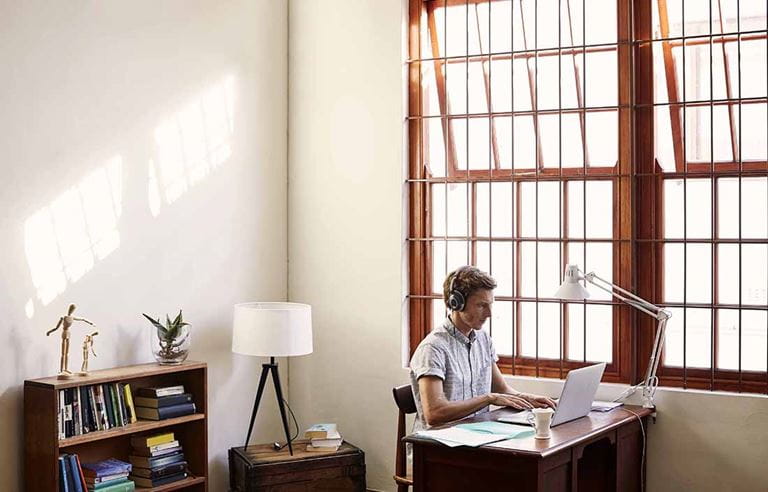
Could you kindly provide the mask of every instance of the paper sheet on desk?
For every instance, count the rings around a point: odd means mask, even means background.
[[[495,442],[507,439],[506,435],[476,432],[456,427],[436,430],[425,430],[417,432],[416,435],[420,437],[424,437],[436,440],[446,445],[453,447],[464,445],[462,446],[476,447]]]
[[[518,438],[527,437],[534,434],[534,431],[531,427],[494,421],[487,421],[483,422],[477,422],[457,425],[456,427],[476,432],[488,434],[493,434],[503,436],[508,439],[511,438]]]

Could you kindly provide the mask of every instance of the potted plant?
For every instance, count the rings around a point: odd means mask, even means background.
[[[156,320],[146,314],[142,313],[144,317],[152,323],[153,327],[151,339],[151,345],[153,354],[158,363],[168,365],[179,364],[187,358],[190,344],[190,337],[189,324],[183,321],[182,312],[181,310],[173,321],[166,314],[166,322],[165,326],[161,323],[159,318]]]

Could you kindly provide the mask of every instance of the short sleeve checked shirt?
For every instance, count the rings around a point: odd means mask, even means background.
[[[443,389],[446,399],[453,401],[463,400],[489,393],[491,389],[492,365],[498,359],[489,334],[481,330],[472,330],[467,337],[455,328],[449,317],[422,340],[413,355],[410,366],[410,379],[417,409],[417,415],[413,430],[428,428],[423,416],[418,383],[418,379],[424,376],[436,376],[443,380]],[[475,413],[489,411],[487,406]]]

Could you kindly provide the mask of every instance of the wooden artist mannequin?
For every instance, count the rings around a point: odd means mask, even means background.
[[[97,330],[91,334],[86,336],[83,343],[82,347],[83,351],[83,360],[81,370],[78,374],[85,377],[88,373],[88,368],[89,348],[93,356],[98,357],[93,347],[94,343],[94,337],[99,334]]]
[[[72,373],[67,369],[68,365],[68,358],[70,331],[69,330],[74,321],[79,321],[87,323],[92,326],[96,326],[92,322],[84,318],[71,316],[77,307],[73,304],[70,304],[67,315],[60,318],[56,326],[47,332],[46,337],[60,328],[62,329],[61,339],[62,337],[61,349],[60,370],[58,378],[63,379],[67,379],[73,377]]]

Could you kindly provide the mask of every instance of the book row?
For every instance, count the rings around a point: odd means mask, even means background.
[[[133,401],[130,385],[126,383],[106,383],[59,390],[59,404],[58,423],[60,439],[84,434],[95,431],[105,430],[126,425],[137,421],[137,416]]]

